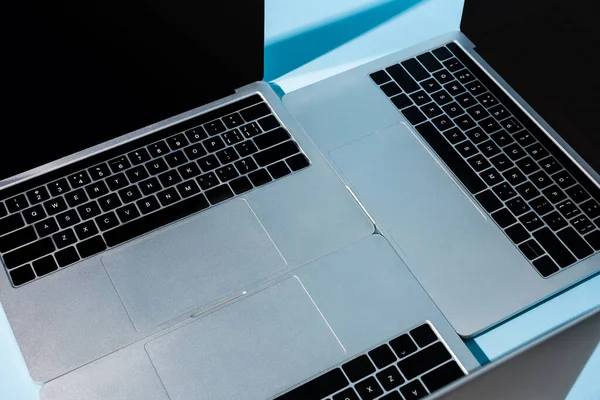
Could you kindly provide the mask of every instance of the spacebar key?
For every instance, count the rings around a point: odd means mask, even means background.
[[[421,135],[450,169],[458,178],[463,185],[473,194],[477,193],[483,190],[487,187],[483,181],[470,167],[453,147],[447,141],[439,131],[429,122],[425,122],[415,127]]]
[[[108,247],[112,247],[134,238],[201,210],[210,206],[204,194],[199,194],[153,213],[147,215],[141,218],[120,226],[112,230],[102,233]]]

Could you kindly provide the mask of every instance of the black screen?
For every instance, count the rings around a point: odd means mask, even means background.
[[[592,0],[567,1],[563,0],[467,0],[460,29],[476,44],[476,50],[559,134],[593,168],[600,174],[600,126],[598,122],[600,114],[600,25],[597,21],[596,2]]]
[[[197,107],[232,93],[235,88],[263,79],[264,21],[264,0],[122,0],[35,0],[30,1],[4,1],[0,7],[0,95],[2,99],[0,110],[0,180]]]

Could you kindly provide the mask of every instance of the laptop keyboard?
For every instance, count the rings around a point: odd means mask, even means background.
[[[465,375],[462,369],[428,323],[425,323],[344,363],[312,379],[308,382],[276,398],[276,400],[370,400],[374,399],[389,400],[405,400],[420,399]]]
[[[254,95],[215,110],[33,179],[0,192],[0,252],[12,284],[16,287],[44,276],[179,219],[212,206],[309,166],[309,161],[260,96]]]
[[[371,74],[371,78],[389,98],[497,224],[543,277],[548,277],[600,251],[600,190],[556,145],[457,44],[452,43]]]

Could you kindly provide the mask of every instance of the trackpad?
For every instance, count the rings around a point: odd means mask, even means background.
[[[173,319],[187,312],[197,310],[220,299],[239,294],[248,285],[257,282],[286,267],[286,262],[248,204],[242,199],[226,203],[217,208],[209,210],[108,253],[101,259],[137,331],[143,331]]]
[[[331,152],[331,158],[348,180],[358,198],[382,227],[387,231],[409,259],[420,253],[433,251],[437,245],[468,230],[484,219],[468,198],[405,124],[397,124],[369,135]]]
[[[146,350],[171,400],[207,399],[216,400],[266,399],[280,392],[344,359],[345,351],[297,277],[292,277],[265,290],[233,304],[146,344]]]

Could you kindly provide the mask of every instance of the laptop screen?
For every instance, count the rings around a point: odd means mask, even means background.
[[[264,0],[125,0],[65,0],[51,1],[35,0],[30,1],[5,1],[0,5],[1,77],[0,180],[28,170],[194,108],[232,93],[235,88],[263,79],[264,23]]]
[[[461,29],[476,45],[476,50],[558,133],[596,172],[600,173],[600,133],[598,119],[600,115],[600,61],[597,50],[600,43],[600,26],[597,22],[596,1],[589,0],[573,2],[561,0],[466,0]]]

